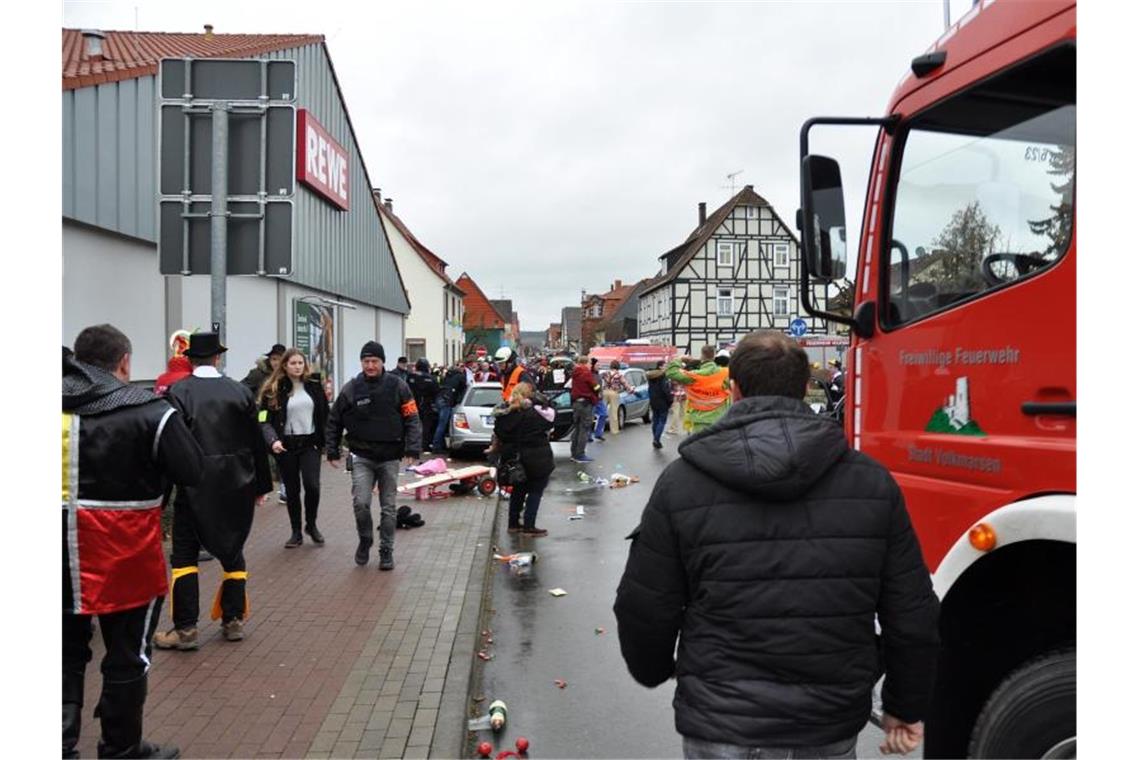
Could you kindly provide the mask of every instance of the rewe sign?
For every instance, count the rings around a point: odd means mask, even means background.
[[[335,205],[344,210],[349,210],[349,156],[347,151],[329,135],[307,109],[297,109],[297,136],[298,140],[297,163],[297,179]]]

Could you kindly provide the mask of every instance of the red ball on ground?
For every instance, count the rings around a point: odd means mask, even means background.
[[[528,751],[529,745],[529,741],[524,737],[517,737],[515,744],[517,749],[520,753],[524,753]]]
[[[482,757],[490,757],[493,751],[493,747],[490,742],[483,741],[479,744],[477,748],[478,754]]]

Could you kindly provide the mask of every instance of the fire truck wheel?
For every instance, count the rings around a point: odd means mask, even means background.
[[[992,694],[978,717],[971,736],[968,757],[983,758],[1031,757],[1038,758],[1076,758],[1076,650],[1069,649],[1050,653],[1029,661],[1006,678]]]

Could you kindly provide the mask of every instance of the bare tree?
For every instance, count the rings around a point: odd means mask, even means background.
[[[953,213],[950,221],[933,242],[933,247],[942,253],[940,264],[942,279],[956,284],[961,288],[984,288],[980,265],[985,256],[995,251],[995,245],[1001,234],[1000,226],[989,222],[978,200]]]
[[[1073,216],[1073,194],[1075,174],[1075,147],[1060,146],[1050,154],[1050,167],[1047,174],[1061,178],[1060,184],[1051,183],[1052,190],[1059,195],[1058,204],[1049,206],[1053,214],[1044,219],[1027,221],[1032,234],[1045,236],[1050,243],[1043,251],[1044,258],[1051,260],[1057,258],[1064,250],[1070,238]]]

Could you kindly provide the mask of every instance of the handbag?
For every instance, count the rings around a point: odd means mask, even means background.
[[[517,454],[509,460],[502,463],[499,469],[498,480],[500,485],[518,486],[525,484],[527,479],[525,469],[522,464],[520,457]]]

